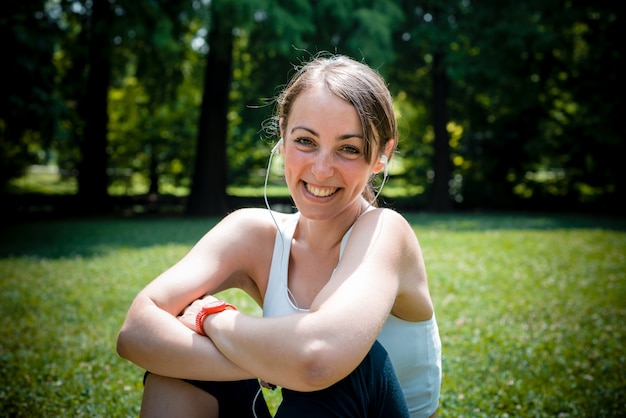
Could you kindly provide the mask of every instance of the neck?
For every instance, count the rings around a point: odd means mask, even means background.
[[[348,230],[368,207],[368,203],[363,199],[359,198],[358,202],[348,208],[331,219],[317,220],[307,218],[301,215],[294,237],[302,242],[306,242],[309,247],[316,251],[328,251],[339,245],[343,237]]]

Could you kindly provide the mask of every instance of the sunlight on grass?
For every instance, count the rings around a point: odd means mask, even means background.
[[[618,324],[626,317],[625,296],[626,236],[609,232],[572,230],[568,231],[518,231],[464,232],[446,235],[430,232],[421,234],[444,347],[444,379],[441,416],[460,414],[487,416],[508,414],[514,416],[579,416],[605,410],[600,401],[602,391],[619,395],[623,382],[622,366],[626,359],[621,348],[626,336]],[[626,400],[622,394],[612,408],[615,412]]]
[[[531,416],[540,417],[617,416],[623,413],[626,402],[624,387],[626,299],[626,233],[620,220],[615,228],[602,228],[607,219],[559,216],[451,216],[408,214],[422,246],[442,337],[444,376],[439,417],[478,416]],[[218,220],[214,219],[92,220],[37,221],[3,226],[0,245],[0,416],[138,416],[144,371],[117,356],[114,342],[131,300],[142,287],[185,254],[197,239]],[[248,296],[236,289],[219,294],[253,316],[262,312]],[[263,391],[275,411],[281,392]]]
[[[39,166],[33,166],[26,175],[10,180],[8,185],[11,190],[22,192],[48,194],[75,194],[78,189],[78,184],[75,177],[63,177],[59,172],[57,167]]]

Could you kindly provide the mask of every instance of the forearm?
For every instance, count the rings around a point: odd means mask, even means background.
[[[269,318],[254,318],[237,311],[229,310],[207,317],[204,324],[204,330],[223,354],[233,362],[261,379],[293,390],[306,391],[320,390],[341,380],[357,367],[371,348],[388,316],[396,294],[397,282],[387,275],[381,283],[370,275],[352,274],[350,279],[327,284],[313,303],[309,312]]]
[[[118,337],[117,346],[118,352],[122,357],[147,370],[160,375],[171,377],[204,380],[238,380],[256,377],[233,363],[220,352],[211,340],[196,333],[184,326],[177,318],[148,301],[141,301],[133,304]]]
[[[231,310],[208,317],[204,325],[204,330],[223,354],[233,362],[264,380],[293,390],[310,391],[323,389],[340,380],[356,368],[369,349],[375,337],[361,338],[353,332],[350,337],[346,338],[346,333],[336,332],[328,326],[330,322],[320,318],[321,314],[298,314],[274,318],[254,318]]]

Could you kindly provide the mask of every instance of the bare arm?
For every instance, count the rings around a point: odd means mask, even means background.
[[[205,331],[222,353],[232,361],[262,379],[291,389],[304,391],[319,390],[340,380],[357,367],[371,347],[391,310],[398,293],[401,272],[408,261],[402,256],[408,235],[406,222],[390,210],[367,214],[369,218],[354,229],[341,262],[336,272],[314,301],[310,313],[297,314],[272,318],[254,318],[235,311],[227,311],[209,316],[205,322]]]
[[[160,308],[145,294],[140,294],[134,301],[118,338],[118,351],[120,355],[141,367],[154,373],[171,377],[185,378],[203,380],[226,380],[245,379],[255,377],[224,357],[211,340],[196,333],[181,324],[176,317]]]
[[[190,303],[208,293],[214,293],[227,288],[236,287],[243,288],[260,304],[260,290],[250,277],[263,275],[263,265],[256,260],[271,258],[260,249],[244,243],[251,243],[250,234],[262,233],[263,225],[259,220],[259,213],[240,211],[229,215],[204,236],[185,257],[146,286],[133,301],[118,337],[117,346],[120,355],[141,367],[164,376],[206,380],[231,380],[255,377],[223,356],[210,339],[197,334],[182,324],[176,317]],[[268,223],[270,232],[273,226]]]

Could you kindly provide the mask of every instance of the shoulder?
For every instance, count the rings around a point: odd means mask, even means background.
[[[270,224],[276,226],[274,222],[277,221],[283,222],[290,215],[268,210],[264,208],[241,208],[234,211],[225,216],[221,223],[227,222],[230,223],[238,223],[244,226],[264,226]]]
[[[236,210],[228,214],[206,233],[194,248],[195,261],[204,265],[212,265],[211,269],[219,270],[222,276],[229,277],[235,272],[239,272],[239,278],[243,274],[250,278],[260,278],[267,275],[277,233],[277,226],[284,222],[289,217],[280,213],[270,213],[267,209],[259,208],[247,208]],[[237,287],[243,287],[240,283]]]
[[[257,238],[268,234],[274,237],[278,226],[280,226],[293,216],[292,214],[286,214],[269,210],[262,208],[242,208],[231,212],[220,221],[217,226],[222,230],[227,231],[235,237],[240,238],[247,238],[247,242],[253,238]]]
[[[247,223],[250,222],[254,223],[256,221],[262,220],[267,217],[269,217],[269,212],[267,209],[257,208],[240,208],[242,209],[237,209],[231,212],[225,216],[222,222],[243,222]]]
[[[372,242],[379,249],[376,251],[389,252],[404,252],[411,248],[415,248],[419,247],[416,234],[412,227],[403,215],[393,209],[385,208],[377,208],[364,213],[355,224],[353,234],[357,236],[359,241],[363,240]]]
[[[357,224],[360,222],[368,224],[374,224],[381,228],[381,231],[388,230],[395,233],[414,234],[412,227],[403,215],[396,211],[388,208],[376,208],[369,211],[362,215]]]

